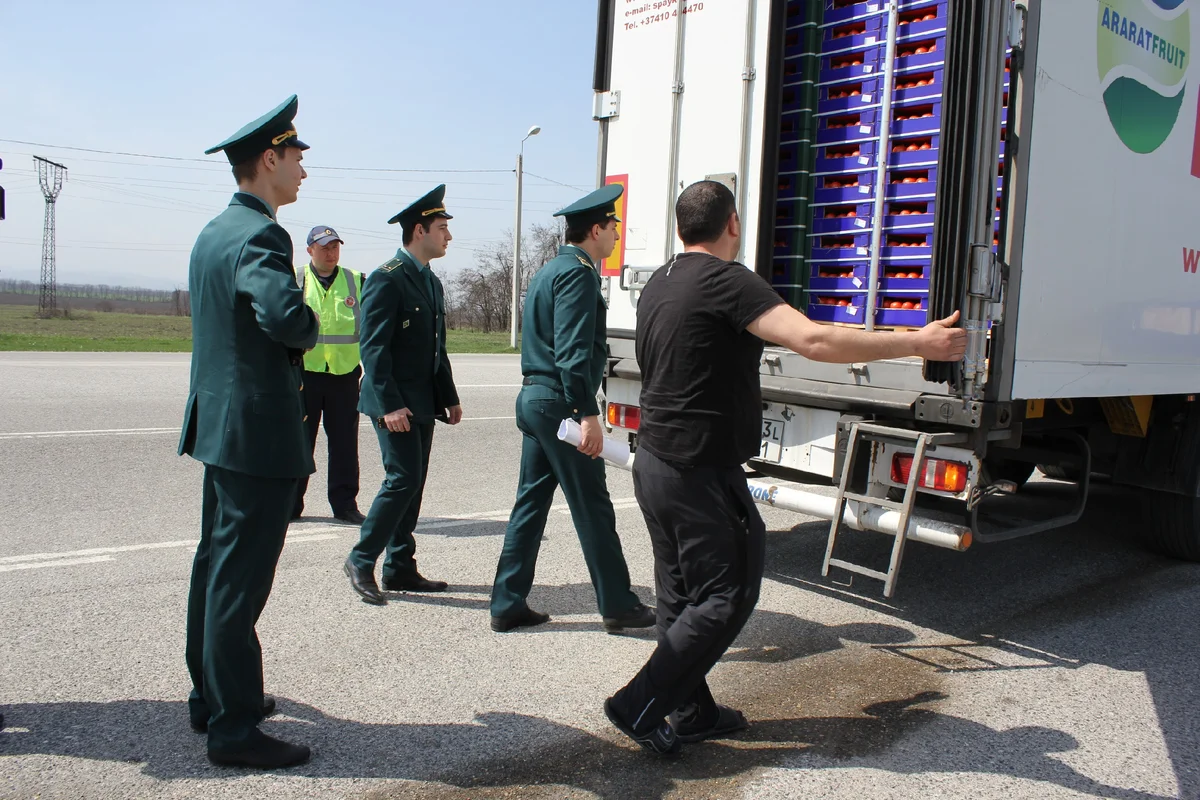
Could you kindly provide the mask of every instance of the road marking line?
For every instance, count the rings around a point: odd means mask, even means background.
[[[78,430],[58,431],[41,431],[0,433],[0,440],[15,439],[36,439],[63,438],[77,436],[91,437],[106,436],[156,435],[170,434],[179,435],[181,427],[149,427],[147,428]],[[510,420],[516,419],[514,415],[488,417],[464,418],[461,422]],[[371,424],[371,420],[362,420],[359,425],[368,428]]]
[[[340,538],[338,534],[331,533],[326,534],[304,535],[290,536],[285,539],[285,544],[300,543],[305,543],[337,539]]]
[[[0,433],[0,439],[41,438],[59,438],[71,436],[104,436],[161,434],[170,433],[177,434],[181,431],[179,427],[161,428],[107,429],[63,431],[47,431]]]
[[[98,557],[71,559],[58,559],[47,562],[38,562],[4,565],[0,565],[0,572],[35,569],[97,563],[104,562],[109,562],[115,560],[110,556],[96,556]]]
[[[141,551],[182,548],[195,550],[198,540],[177,540],[172,541],[97,548],[53,553],[40,553],[0,557],[0,572],[60,565],[91,563],[113,560],[111,555]],[[502,510],[470,513],[454,519],[434,519],[417,525],[416,532],[495,522],[507,522],[512,509]],[[344,525],[319,525],[309,528],[297,528],[285,538],[285,543],[305,543],[339,539],[356,526]],[[614,509],[622,509],[636,506],[637,502],[635,498],[613,500]],[[559,503],[552,506],[550,510],[569,512],[567,504]]]
[[[193,547],[198,543],[195,539],[184,541],[175,541],[90,549],[57,553],[44,553],[16,556],[0,557],[0,565],[18,563],[98,555],[105,555],[145,550],[187,547]]]

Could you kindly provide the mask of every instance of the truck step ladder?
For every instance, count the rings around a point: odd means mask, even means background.
[[[933,435],[917,431],[854,421],[850,429],[821,575],[827,578],[831,566],[884,582],[884,596],[890,599],[893,595],[906,541],[909,522],[917,494],[917,487],[925,454]],[[862,507],[873,506],[899,512],[900,520],[891,551],[889,567],[886,573],[833,557],[835,548],[848,501],[854,501]],[[873,457],[879,443],[897,444],[905,447],[916,446],[902,501],[898,502],[849,490],[855,471],[856,458],[861,449],[866,449]]]

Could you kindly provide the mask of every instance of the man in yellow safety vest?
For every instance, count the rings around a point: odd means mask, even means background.
[[[306,422],[310,447],[314,448],[322,418],[328,441],[328,498],[335,519],[360,526],[365,518],[356,505],[359,486],[359,461],[358,457],[359,413],[357,409],[361,375],[359,342],[360,320],[359,304],[364,275],[339,265],[341,240],[335,230],[325,225],[312,228],[307,238],[310,263],[297,272],[297,278],[307,304],[319,315],[320,329],[316,346],[304,356],[304,395],[306,406]],[[300,481],[292,517],[298,520],[302,515],[308,479]]]

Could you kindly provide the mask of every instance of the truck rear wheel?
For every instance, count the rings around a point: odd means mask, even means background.
[[[1033,464],[1016,461],[1004,460],[993,460],[989,458],[986,462],[986,466],[989,476],[994,480],[1012,481],[1019,489],[1030,479],[1034,470]]]
[[[1159,491],[1146,490],[1144,494],[1145,511],[1150,523],[1144,534],[1149,545],[1162,554],[1188,561],[1200,561],[1200,498]]]
[[[1067,467],[1051,464],[1039,464],[1036,468],[1048,478],[1055,480],[1074,482],[1078,482],[1081,476],[1078,469],[1071,467]]]

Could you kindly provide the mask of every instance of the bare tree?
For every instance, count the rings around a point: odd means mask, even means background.
[[[513,258],[512,231],[505,237],[477,250],[475,265],[459,272],[448,288],[447,301],[448,324],[453,327],[474,329],[488,332],[508,330],[510,322]],[[522,297],[533,275],[555,256],[564,239],[564,231],[560,222],[556,221],[549,224],[534,224],[523,236],[521,291]]]

